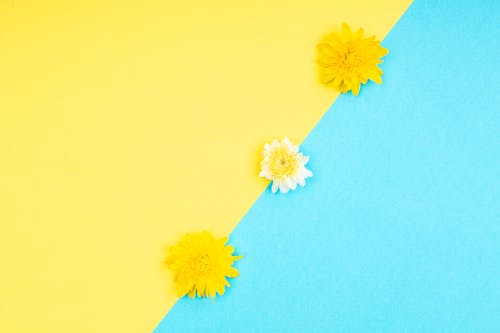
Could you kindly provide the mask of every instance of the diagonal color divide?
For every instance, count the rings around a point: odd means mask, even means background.
[[[316,85],[314,45],[323,33],[347,21],[382,38],[409,5],[410,0],[352,1],[226,1],[28,1],[1,1],[0,6],[0,250],[0,331],[9,333],[46,332],[57,333],[150,332],[176,300],[169,277],[162,264],[165,246],[178,238],[183,232],[207,228],[221,235],[229,233],[267,184],[257,177],[257,154],[265,141],[286,135],[300,143],[337,95]]]
[[[157,328],[156,333],[241,333],[270,332],[443,333],[500,332],[500,225],[499,132],[500,124],[498,84],[500,59],[490,56],[498,50],[498,24],[500,17],[500,3],[496,1],[477,3],[466,1],[424,1],[416,0],[383,42],[391,51],[384,66],[387,74],[380,90],[370,85],[357,98],[351,95],[341,96],[315,127],[302,145],[303,151],[311,156],[311,168],[316,174],[306,188],[283,196],[264,192],[231,234],[231,242],[245,258],[236,264],[241,274],[226,295],[214,301],[181,299]]]

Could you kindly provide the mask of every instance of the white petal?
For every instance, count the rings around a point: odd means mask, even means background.
[[[304,178],[308,178],[313,176],[313,173],[309,170],[307,168],[303,167],[302,169],[301,167],[301,173]]]
[[[301,161],[304,165],[308,163],[310,159],[310,157],[308,156],[302,156],[301,159]]]
[[[304,187],[306,182],[305,183],[305,179],[301,177],[298,179],[297,178],[297,183],[302,187]]]
[[[279,187],[279,186],[278,182],[274,181],[273,180],[272,189],[272,193],[276,193]]]
[[[289,190],[288,186],[284,183],[280,183],[279,186],[280,192],[286,194]]]
[[[267,170],[263,170],[259,173],[259,177],[265,178],[271,180],[271,176],[269,171]]]

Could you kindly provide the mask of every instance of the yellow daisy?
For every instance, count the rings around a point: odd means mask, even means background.
[[[342,28],[340,33],[332,33],[324,37],[317,47],[318,51],[318,60],[320,81],[325,85],[333,87],[342,93],[346,93],[351,90],[354,95],[359,94],[361,84],[366,84],[369,79],[380,84],[382,83],[381,75],[384,73],[377,65],[383,62],[380,58],[388,54],[388,50],[380,45],[380,42],[376,40],[374,36],[363,38],[364,30],[360,29],[354,34],[348,25],[343,23]]]
[[[218,239],[206,230],[200,233],[191,233],[184,235],[178,243],[170,248],[168,256],[166,260],[167,267],[174,273],[174,282],[176,286],[178,294],[181,297],[187,294],[190,298],[199,297],[209,297],[214,298],[216,294],[223,295],[225,291],[225,287],[231,287],[226,277],[231,278],[238,276],[238,271],[232,267],[233,262],[241,258],[241,256],[233,256],[234,247],[226,245],[228,238],[226,237]]]

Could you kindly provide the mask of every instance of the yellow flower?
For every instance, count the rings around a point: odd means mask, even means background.
[[[231,287],[226,277],[232,278],[238,276],[238,271],[232,267],[233,262],[241,258],[241,256],[233,256],[234,248],[225,244],[229,241],[227,237],[218,239],[206,230],[200,233],[191,233],[184,235],[182,239],[175,245],[170,248],[166,261],[167,266],[174,274],[174,282],[177,289],[178,295],[182,297],[187,293],[190,298],[199,297],[209,297],[214,298],[216,294],[223,295],[225,291],[225,287]]]
[[[332,33],[324,37],[317,47],[318,51],[318,57],[317,62],[319,66],[320,81],[325,85],[333,87],[342,93],[346,93],[351,90],[354,95],[359,95],[361,83],[365,84],[369,79],[380,84],[382,83],[381,75],[384,73],[377,65],[383,62],[380,58],[384,56],[388,53],[387,49],[381,46],[379,41],[375,40],[374,36],[363,38],[363,29],[359,29],[356,33],[353,33],[347,24],[343,23],[342,28],[340,33]]]
[[[313,176],[312,172],[305,167],[309,160],[309,156],[304,156],[299,152],[299,148],[291,143],[287,137],[281,141],[275,140],[270,144],[266,144],[263,151],[263,159],[261,162],[261,171],[259,176],[273,181],[272,188],[272,192],[276,193],[279,189],[281,193],[287,193],[290,189],[295,190],[297,185],[305,186],[305,179]]]

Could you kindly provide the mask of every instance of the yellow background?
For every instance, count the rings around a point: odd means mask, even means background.
[[[300,143],[335,98],[337,94],[316,84],[315,45],[322,34],[338,27],[343,20],[382,38],[409,5],[410,0],[352,1],[301,0],[287,1],[260,0],[164,1],[34,1],[0,0],[0,331],[12,333],[149,332],[176,301],[169,275],[162,264],[166,247],[185,232],[208,228],[220,236],[228,234],[268,183],[257,177],[259,153],[263,142],[286,136]]]

